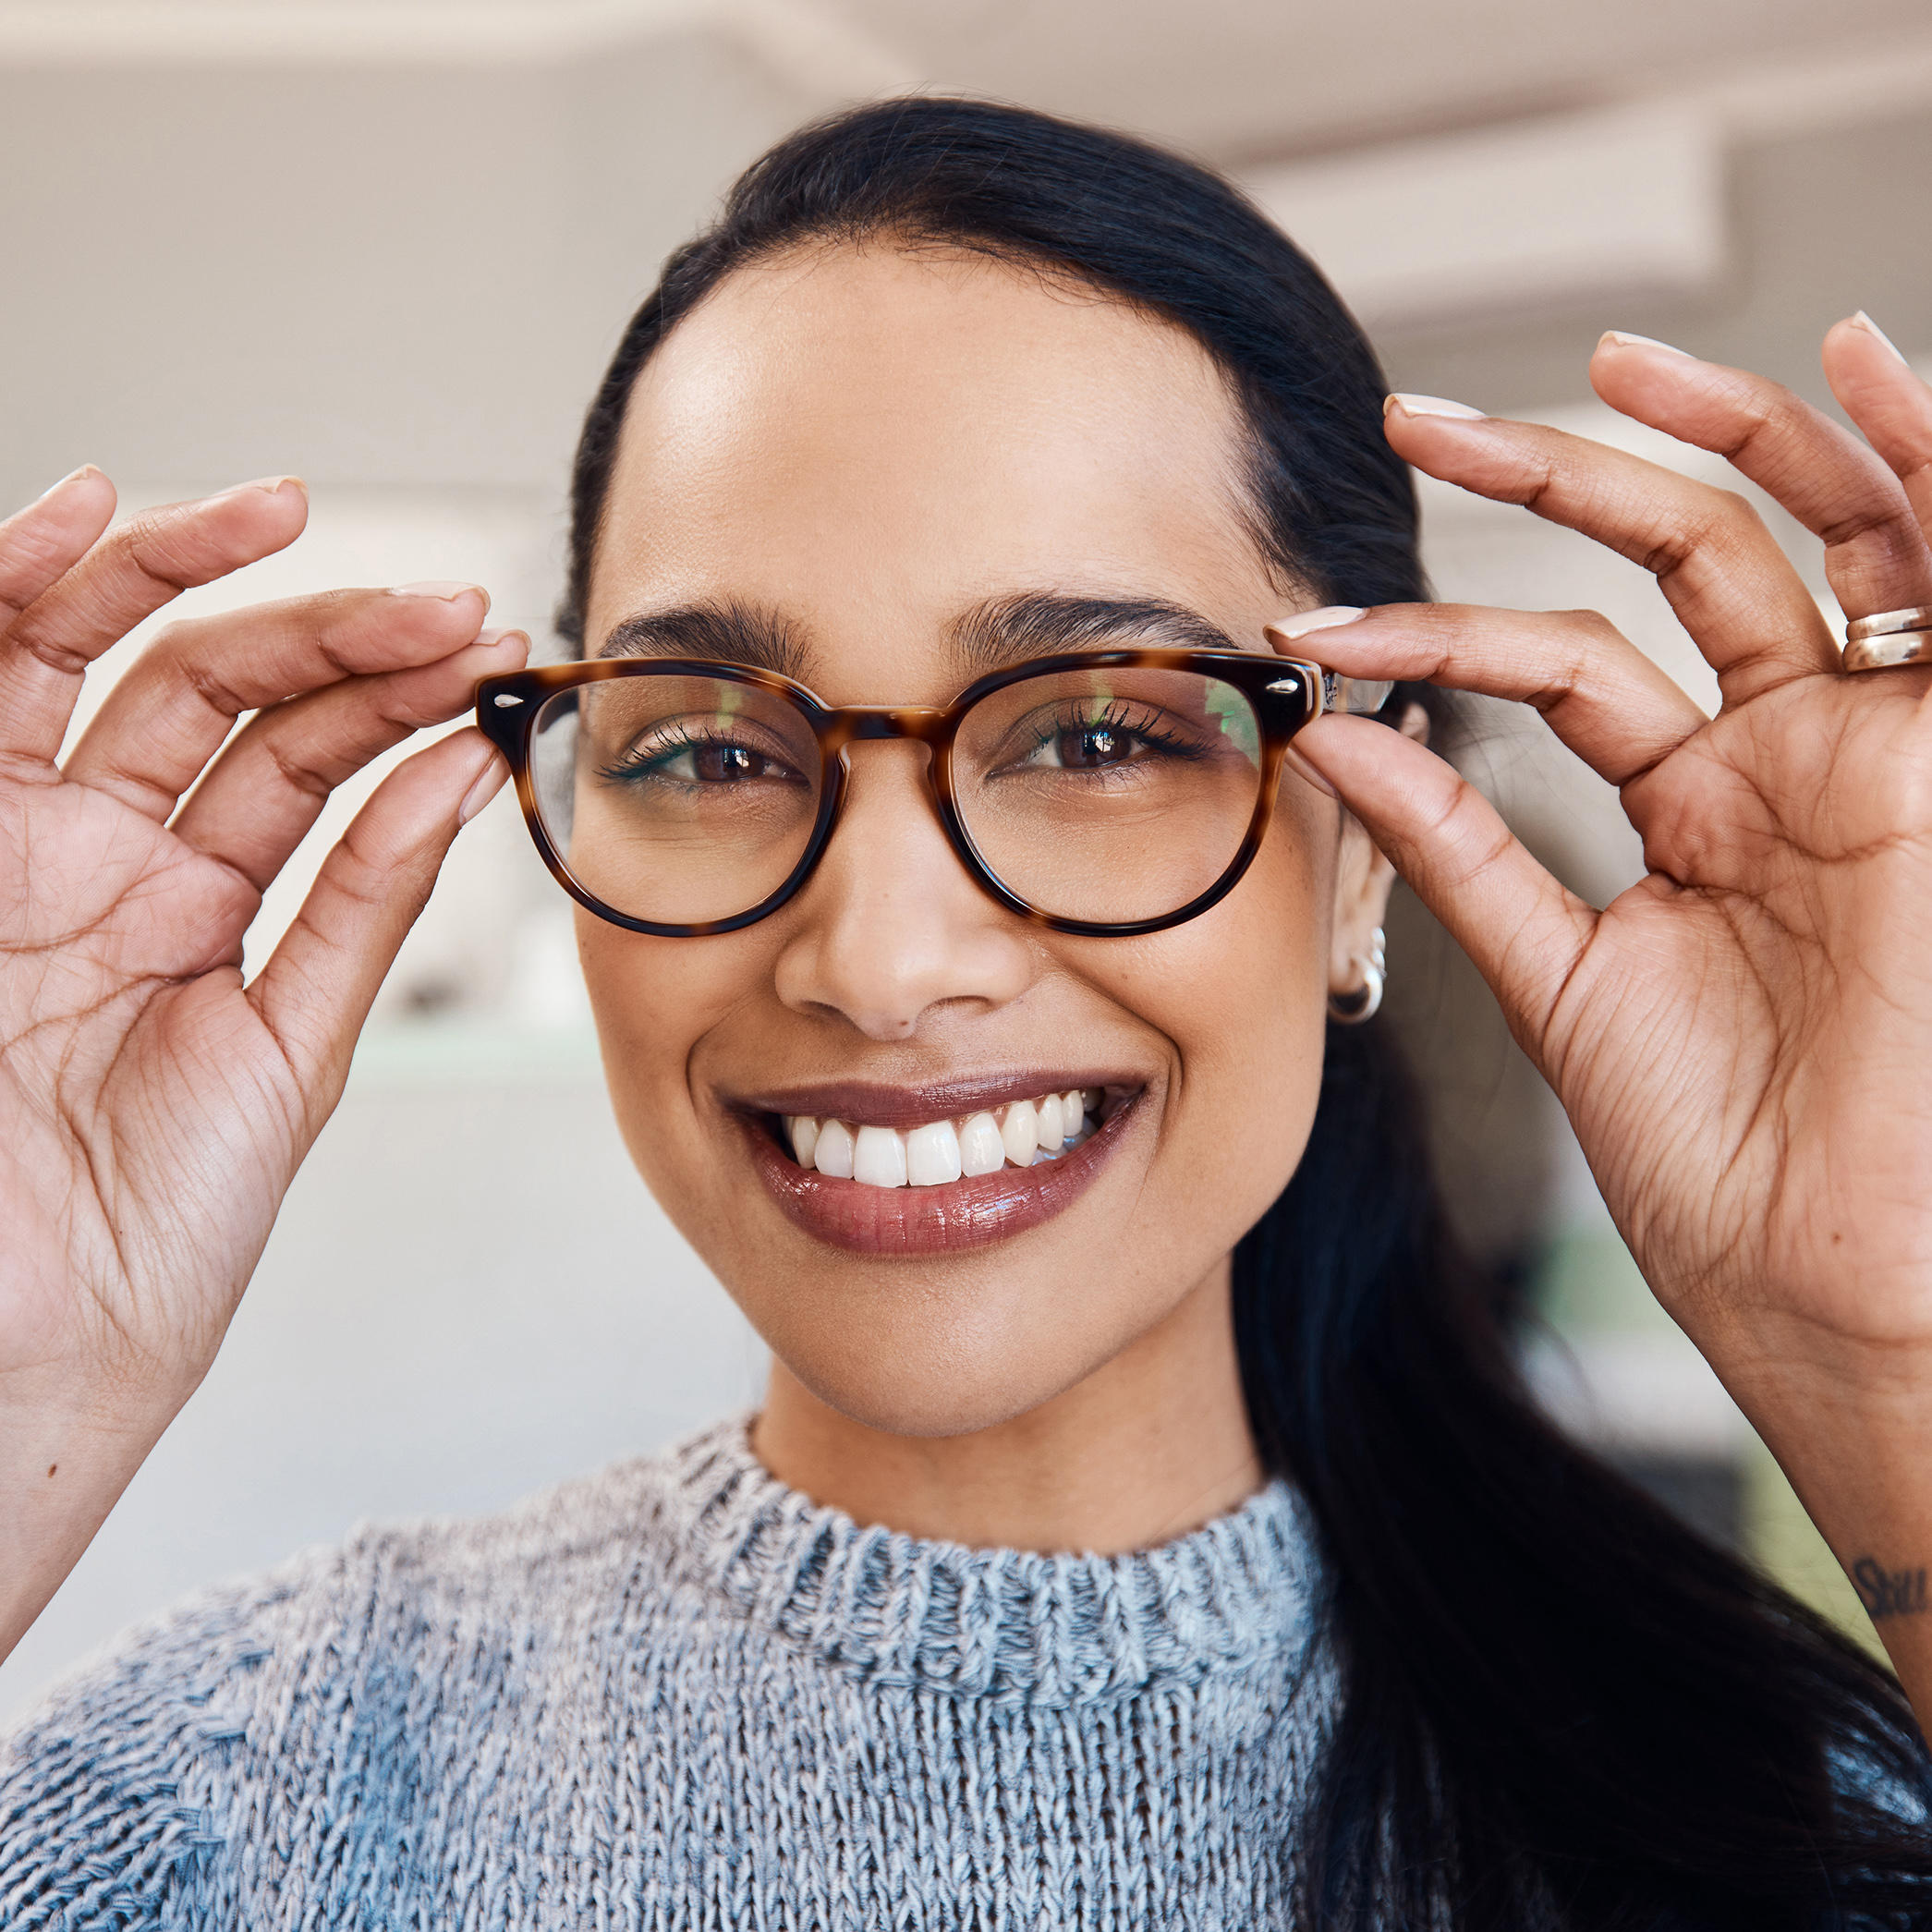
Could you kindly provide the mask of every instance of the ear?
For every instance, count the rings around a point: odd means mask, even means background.
[[[1359,993],[1364,982],[1364,966],[1373,948],[1375,933],[1384,923],[1395,873],[1388,859],[1376,848],[1359,821],[1343,810],[1337,857],[1328,980],[1331,994]],[[1411,703],[1405,709],[1397,727],[1404,735],[1423,744],[1428,740],[1428,717],[1420,705]]]

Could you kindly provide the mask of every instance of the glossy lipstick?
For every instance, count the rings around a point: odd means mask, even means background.
[[[1085,1191],[1117,1148],[1141,1095],[1137,1082],[1107,1106],[1106,1116],[1084,1140],[1054,1158],[933,1185],[883,1187],[826,1175],[800,1165],[780,1143],[784,1115],[808,1113],[858,1124],[905,1126],[994,1109],[1043,1089],[1108,1085],[1088,1073],[956,1083],[911,1090],[846,1085],[796,1088],[733,1109],[761,1181],[785,1215],[806,1233],[854,1253],[905,1256],[960,1252],[1008,1238],[1057,1215]],[[1114,1082],[1109,1091],[1119,1096],[1124,1083]]]

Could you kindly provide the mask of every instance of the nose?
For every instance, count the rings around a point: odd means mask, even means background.
[[[776,964],[779,998],[795,1010],[838,1015],[869,1039],[907,1040],[941,1013],[961,1015],[995,1009],[1024,993],[1038,967],[1024,924],[991,900],[966,873],[944,835],[924,779],[925,747],[902,740],[869,746],[852,759],[841,819],[811,880],[794,905],[795,923]]]

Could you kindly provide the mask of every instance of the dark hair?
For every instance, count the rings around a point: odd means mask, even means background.
[[[1437,1202],[1420,1133],[1420,1107],[1379,1028],[1330,1029],[1319,1110],[1299,1171],[1234,1257],[1235,1324],[1249,1417],[1267,1464],[1298,1484],[1317,1521],[1331,1575],[1326,1615],[1343,1686],[1315,1804],[1295,1828],[1310,1924],[1329,1928],[1873,1927],[1918,1924],[1932,1902],[1932,1852],[1874,1792],[1932,1801],[1922,1744],[1896,1683],[1809,1610],[1688,1529],[1545,1422],[1520,1388],[1494,1294],[1458,1254]],[[1256,534],[1275,564],[1326,600],[1366,605],[1423,597],[1413,485],[1380,433],[1381,372],[1360,332],[1314,267],[1227,183],[1179,158],[1119,135],[1002,105],[923,97],[869,105],[800,130],[741,177],[714,228],[674,254],[626,334],[588,418],[575,468],[570,586],[559,626],[576,645],[614,452],[635,375],[667,332],[735,268],[807,243],[868,240],[968,249],[1075,279],[1185,326],[1232,381],[1247,423]]]

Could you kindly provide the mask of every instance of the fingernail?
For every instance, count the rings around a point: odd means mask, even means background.
[[[1903,354],[1867,312],[1860,310],[1850,319],[1852,325],[1863,329],[1874,336],[1902,365],[1909,366],[1906,358]]]
[[[307,488],[300,478],[290,475],[256,479],[218,493],[218,497],[235,497],[252,491],[273,496],[282,492],[286,487],[292,486],[299,491]]]
[[[1672,356],[1692,359],[1689,353],[1670,344],[1640,334],[1612,330],[1606,332],[1599,339],[1599,346],[1609,344],[1621,347],[1635,346],[1655,349]]]
[[[487,610],[489,602],[488,593],[481,586],[453,580],[424,580],[394,587],[391,594],[453,601],[463,596],[473,593],[482,597]]]
[[[1485,412],[1456,401],[1427,395],[1397,393],[1388,396],[1385,401],[1385,415],[1396,410],[1412,417],[1425,416],[1476,420],[1485,419]]]
[[[458,824],[466,824],[494,796],[509,775],[508,765],[500,755],[493,755],[485,768],[466,795],[458,808]]]
[[[1366,614],[1363,607],[1343,606],[1329,606],[1298,613],[1290,617],[1265,626],[1266,633],[1294,640],[1313,632],[1337,627],[1356,622]]]
[[[44,491],[37,501],[44,501],[60,491],[85,478],[102,474],[95,465],[89,463],[81,466]]]
[[[506,644],[514,644],[518,660],[527,662],[531,647],[531,641],[527,632],[516,627],[493,627],[480,630],[470,648],[494,649]]]

